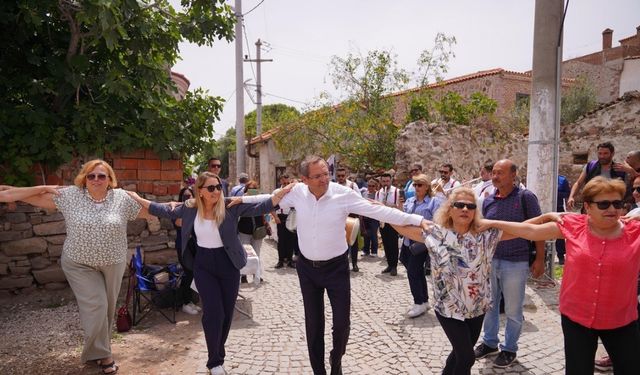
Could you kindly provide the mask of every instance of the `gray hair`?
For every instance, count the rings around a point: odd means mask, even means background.
[[[316,164],[322,162],[326,165],[328,165],[326,161],[321,157],[316,155],[310,155],[305,158],[301,163],[299,167],[299,171],[301,175],[305,177],[309,177],[309,169],[310,165]]]

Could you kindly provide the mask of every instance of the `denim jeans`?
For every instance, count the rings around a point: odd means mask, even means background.
[[[364,240],[363,253],[367,255],[370,254],[377,254],[378,250],[378,237],[379,221],[365,217],[364,220],[365,231]]]
[[[492,301],[492,308],[486,313],[483,326],[484,333],[482,341],[486,345],[493,348],[500,347],[500,350],[516,353],[518,349],[518,340],[521,333],[523,322],[523,308],[526,283],[529,271],[529,266],[527,261],[521,262],[514,262],[493,258],[492,263],[491,285]],[[504,296],[506,321],[504,345],[500,343],[498,336],[500,325],[499,310],[501,294]]]

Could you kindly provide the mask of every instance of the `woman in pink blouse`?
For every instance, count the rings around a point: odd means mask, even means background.
[[[559,302],[565,347],[566,374],[592,374],[594,370],[594,357],[600,337],[612,361],[615,374],[637,374],[640,369],[640,333],[637,322],[638,316],[636,286],[640,269],[640,221],[620,221],[626,187],[623,181],[597,177],[588,182],[583,191],[586,215],[564,215],[558,223],[552,222],[555,214],[545,214],[536,219],[539,224],[518,223],[484,220],[483,226],[496,228],[510,234],[531,240],[566,239],[566,258]]]

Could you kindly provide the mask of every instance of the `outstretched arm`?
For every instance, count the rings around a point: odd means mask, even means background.
[[[419,242],[424,242],[423,232],[429,233],[434,223],[426,219],[423,219],[420,226],[407,226],[395,225],[391,224],[394,229],[401,235],[414,241]]]
[[[575,202],[575,197],[586,179],[586,173],[585,169],[583,169],[578,179],[574,184],[571,189],[571,191],[568,199],[566,203],[567,209],[572,210],[573,210]]]
[[[9,202],[22,201],[38,207],[53,209],[57,208],[53,200],[53,196],[60,193],[56,190],[57,186],[45,185],[40,186],[17,188],[10,188],[0,192],[0,202]]]
[[[564,238],[560,230],[555,222],[549,222],[542,224],[523,223],[484,219],[482,222],[483,227],[491,227],[496,228],[511,236],[506,238],[503,233],[502,240],[518,237],[533,241],[540,241]]]

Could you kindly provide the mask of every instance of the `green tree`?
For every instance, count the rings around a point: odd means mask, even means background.
[[[231,8],[221,0],[182,0],[183,10],[177,11],[166,0],[56,1],[17,0],[0,4],[0,36],[4,52],[0,57],[0,136],[4,141],[0,153],[1,174],[6,183],[26,183],[34,163],[44,163],[54,167],[77,155],[101,155],[106,151],[126,151],[137,148],[152,148],[162,156],[180,153],[187,155],[196,153],[213,134],[213,122],[218,118],[223,100],[199,90],[190,93],[180,102],[173,95],[176,89],[169,77],[169,69],[178,59],[178,42],[186,41],[208,46],[218,39],[232,40],[234,20]]]
[[[334,56],[331,61],[330,72],[334,85],[346,98],[338,105],[333,105],[334,100],[326,93],[321,96],[315,106],[302,116],[299,120],[286,123],[274,137],[277,147],[289,161],[297,161],[307,154],[314,153],[326,156],[333,154],[340,155],[342,163],[355,170],[369,167],[380,168],[388,168],[392,166],[395,158],[395,140],[399,130],[393,121],[393,102],[384,95],[405,87],[409,79],[408,73],[398,67],[397,58],[388,51],[376,50],[369,52],[366,56],[350,53],[345,58]]]
[[[300,112],[294,107],[283,104],[271,104],[262,106],[262,131],[264,132],[274,128],[281,124],[293,121],[299,118]],[[256,136],[256,111],[254,110],[245,115],[245,131],[246,139],[249,140]]]
[[[565,95],[562,96],[561,101],[561,124],[569,124],[577,120],[581,116],[591,111],[596,108],[597,102],[595,90],[593,86],[586,77],[581,76],[577,78],[576,83],[568,89]]]

